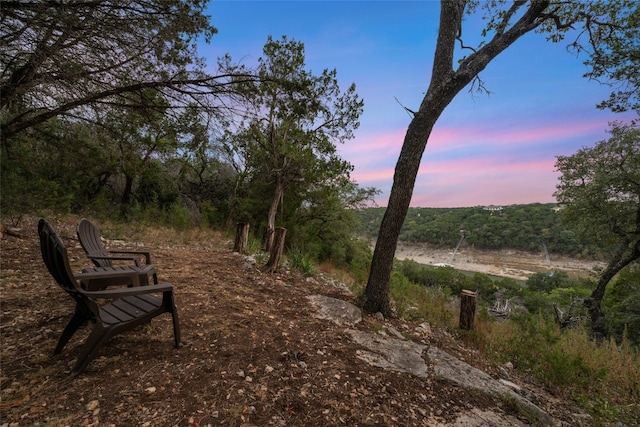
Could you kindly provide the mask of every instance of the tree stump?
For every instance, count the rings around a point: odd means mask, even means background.
[[[274,230],[268,228],[265,232],[264,236],[263,245],[263,250],[266,252],[271,252],[274,242]]]
[[[273,273],[277,271],[279,267],[281,257],[283,252],[285,240],[286,232],[287,231],[285,228],[277,227],[274,231],[274,235],[273,244],[271,245],[270,256],[266,264],[262,270],[266,272]]]
[[[475,328],[476,297],[476,293],[472,291],[466,290],[462,290],[461,296],[460,311],[459,325],[460,329],[469,330],[474,330]]]
[[[238,223],[237,228],[234,245],[233,252],[237,252],[245,255],[248,241],[249,227],[249,223]]]

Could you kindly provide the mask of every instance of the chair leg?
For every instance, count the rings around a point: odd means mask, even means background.
[[[53,354],[59,354],[77,330],[88,320],[78,308],[76,308],[75,312],[63,331],[53,352]]]
[[[163,295],[163,303],[164,307],[167,312],[171,313],[172,317],[174,334],[175,348],[182,348],[180,328],[179,323],[177,309],[174,301],[173,292],[164,292]]]
[[[111,329],[102,327],[98,322],[94,326],[89,336],[83,345],[77,358],[76,363],[72,371],[72,375],[77,375],[83,372],[91,361],[95,356],[96,352],[111,336]]]
[[[181,336],[180,329],[178,319],[178,315],[177,311],[174,305],[174,310],[172,311],[173,325],[174,334],[175,348],[180,348],[182,347],[182,343],[180,339],[180,334]]]

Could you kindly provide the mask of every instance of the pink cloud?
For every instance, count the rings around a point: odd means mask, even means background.
[[[491,177],[481,176],[448,179],[446,178],[438,179],[422,184],[418,181],[412,200],[411,206],[449,207],[486,205],[492,204],[501,205],[541,202],[541,203],[554,202],[553,194],[557,178],[552,174],[539,173],[534,171],[506,177]]]
[[[547,119],[544,126],[538,126],[536,118],[532,118],[526,122],[513,122],[506,126],[470,125],[466,127],[440,126],[436,125],[423,156],[415,187],[411,205],[418,206],[446,207],[543,202],[552,202],[558,175],[555,169],[555,155],[572,153],[579,147],[592,144],[603,138],[607,124],[602,120],[585,119],[560,123]],[[343,156],[355,166],[353,178],[363,186],[375,186],[383,191],[377,201],[378,205],[385,206],[392,183],[395,166],[406,131],[406,127],[375,135],[362,134],[341,149]]]
[[[394,172],[394,168],[388,168],[383,170],[377,170],[367,171],[361,172],[356,169],[352,174],[352,178],[357,182],[363,185],[366,185],[374,182],[386,180],[392,180]]]
[[[608,125],[605,120],[591,120],[585,119],[584,121],[556,123],[549,123],[542,127],[533,121],[529,123],[517,123],[507,127],[494,126],[490,127],[484,126],[456,128],[440,128],[436,125],[426,148],[438,152],[462,147],[475,146],[486,143],[496,146],[507,144],[523,143],[560,141],[571,138],[601,134]],[[585,146],[597,141],[585,140]]]

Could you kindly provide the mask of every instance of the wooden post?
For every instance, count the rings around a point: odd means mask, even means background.
[[[475,326],[476,298],[476,293],[472,291],[466,290],[462,290],[461,296],[460,309],[459,328],[466,330],[474,330]]]
[[[277,227],[274,231],[274,237],[273,242],[271,246],[270,255],[269,259],[263,269],[266,272],[273,273],[277,271],[279,267],[280,259],[282,255],[284,247],[286,232],[287,231],[285,228]]]
[[[245,255],[248,241],[249,227],[249,223],[238,223],[237,228],[234,245],[233,252],[238,252]]]

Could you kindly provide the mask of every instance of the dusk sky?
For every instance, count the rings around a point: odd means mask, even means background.
[[[624,116],[596,109],[595,105],[608,96],[609,88],[582,77],[586,70],[581,59],[566,51],[567,41],[555,44],[546,41],[544,34],[527,34],[495,59],[480,76],[491,95],[460,92],[437,122],[424,153],[411,204],[415,207],[456,207],[555,202],[553,195],[558,177],[554,167],[557,155],[568,155],[607,138],[608,123],[614,120],[625,120]],[[398,102],[412,110],[417,110],[429,84],[439,17],[439,1],[218,1],[214,0],[209,7],[212,23],[218,30],[210,45],[201,47],[200,52],[213,65],[217,57],[227,53],[236,61],[249,65],[255,64],[269,35],[278,40],[282,35],[304,43],[307,68],[319,75],[325,68],[337,70],[337,79],[344,90],[353,82],[365,104],[355,138],[338,147],[341,156],[356,167],[351,177],[363,187],[375,187],[383,192],[376,199],[378,206],[386,206],[393,179],[394,168],[411,118]],[[479,37],[482,20],[473,16],[463,30],[466,42]]]

